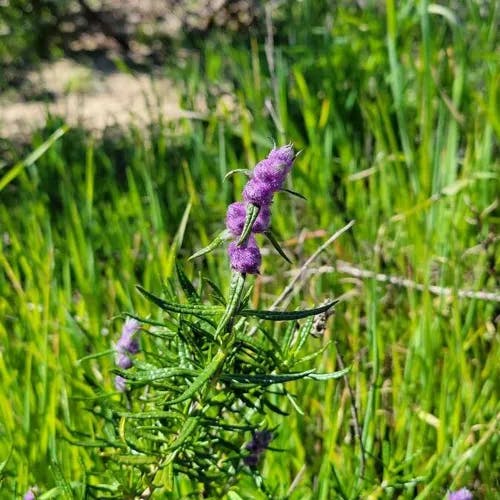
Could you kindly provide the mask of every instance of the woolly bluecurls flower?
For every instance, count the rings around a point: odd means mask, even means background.
[[[237,202],[229,205],[226,216],[226,228],[235,236],[239,236],[242,232],[244,227],[246,216],[246,211],[247,209],[245,203]],[[261,208],[252,228],[252,232],[257,233],[261,233],[267,230],[270,222],[270,208],[267,204],[261,207]]]
[[[115,360],[118,367],[122,369],[127,370],[133,366],[133,362],[130,355],[136,354],[139,350],[139,341],[134,337],[140,326],[140,322],[132,318],[127,318],[123,326],[121,335],[115,347],[116,354],[116,358]],[[123,392],[126,390],[126,382],[124,378],[118,375],[115,379],[115,387],[118,391]]]
[[[251,203],[255,205],[260,206],[270,205],[275,191],[270,184],[266,183],[255,178],[251,178],[247,183],[243,191],[243,198],[247,203]]]
[[[295,156],[292,144],[277,149],[275,148],[271,151],[266,159],[257,164],[252,173],[253,179],[266,185],[275,192],[280,190],[283,186],[286,176],[290,172]]]
[[[133,363],[132,359],[127,355],[123,353],[118,353],[116,357],[116,364],[121,368],[126,370],[132,367]]]
[[[271,432],[267,430],[262,431],[257,431],[253,433],[252,439],[245,447],[250,453],[244,460],[245,464],[251,467],[254,467],[258,464],[260,457],[268,447],[273,437]]]
[[[138,340],[134,337],[135,333],[140,329],[140,323],[136,319],[128,317],[123,326],[121,336],[116,345],[116,351],[119,353],[127,354],[125,353],[136,354],[139,350],[139,345]]]
[[[473,496],[471,492],[466,488],[465,487],[453,492],[449,492],[448,495],[448,500],[473,500]]]
[[[260,265],[262,260],[260,251],[256,243],[254,236],[251,234],[246,243],[238,246],[236,241],[231,242],[228,248],[228,252],[230,259],[231,268],[234,270],[243,274],[258,274]]]
[[[126,379],[123,377],[119,375],[118,374],[115,378],[114,383],[116,389],[120,392],[125,392],[127,388],[126,385]]]

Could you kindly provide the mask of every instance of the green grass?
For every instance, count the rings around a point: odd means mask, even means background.
[[[122,311],[158,314],[133,288],[137,284],[156,291],[172,273],[175,254],[182,260],[206,243],[222,228],[225,207],[239,196],[244,179],[221,180],[230,169],[250,167],[267,153],[272,140],[291,141],[302,151],[294,168],[291,186],[308,197],[308,203],[282,196],[275,205],[272,224],[299,267],[325,238],[311,236],[319,228],[331,234],[353,218],[357,224],[314,264],[334,267],[338,258],[360,269],[453,289],[451,297],[328,270],[312,274],[291,305],[316,303],[350,291],[349,298],[338,306],[323,339],[310,339],[311,352],[324,342],[336,341],[322,356],[318,371],[338,370],[337,351],[352,369],[348,379],[355,393],[367,467],[361,478],[360,446],[355,437],[348,388],[340,381],[290,383],[304,415],[285,405],[289,418],[268,417],[271,425],[280,425],[274,446],[285,452],[268,452],[261,472],[275,498],[443,498],[447,490],[468,486],[478,498],[494,498],[500,492],[498,457],[498,302],[458,297],[457,290],[498,291],[498,244],[495,228],[498,224],[498,94],[500,79],[494,27],[499,18],[496,3],[450,2],[448,6],[388,0],[385,5],[360,9],[346,2],[325,17],[323,2],[294,3],[284,22],[277,21],[274,79],[270,78],[261,36],[231,45],[225,37],[213,37],[200,52],[201,63],[170,71],[184,87],[187,108],[202,94],[212,110],[206,120],[156,124],[145,132],[132,127],[122,135],[110,132],[97,142],[80,130],[69,130],[37,158],[16,157],[0,170],[0,381],[0,498],[17,498],[33,484],[62,497],[86,495],[82,483],[97,471],[107,481],[106,462],[97,450],[75,446],[79,432],[95,435],[106,431],[104,423],[92,413],[93,379],[112,390],[112,356],[79,363],[81,357],[108,350],[122,323],[114,318]],[[264,257],[263,280],[254,290],[254,305],[268,306],[287,284],[283,274],[291,268],[271,251]],[[229,270],[223,250],[188,266],[193,276],[200,271],[227,290]],[[235,111],[216,112],[220,96],[214,88],[221,80],[235,97]],[[36,151],[61,124],[54,120],[34,136],[28,152]],[[245,479],[234,489],[244,498],[259,498],[252,483]],[[281,132],[265,107],[271,97]],[[185,232],[180,224],[190,205],[189,218]],[[292,241],[301,231],[306,237],[300,245]]]

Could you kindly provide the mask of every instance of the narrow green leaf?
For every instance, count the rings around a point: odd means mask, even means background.
[[[190,303],[199,304],[200,302],[200,298],[195,288],[187,276],[179,263],[180,262],[176,262],[176,269],[179,282],[187,298]]]
[[[282,188],[281,190],[280,188],[280,192],[284,192],[304,200],[307,201],[307,198],[301,194],[297,192],[286,188]]]
[[[169,378],[179,376],[191,377],[195,377],[200,373],[197,371],[185,368],[162,368],[160,369],[144,371],[127,371],[127,379],[132,381],[141,382],[151,382],[156,380]]]
[[[219,287],[211,280],[207,278],[203,278],[203,281],[207,283],[210,287],[212,290],[214,299],[216,300],[223,305],[226,306],[226,300]]]
[[[121,456],[114,456],[114,459],[121,463],[131,465],[139,465],[154,464],[158,462],[158,458],[153,456],[137,455],[123,455]]]
[[[172,411],[163,411],[157,410],[159,411],[139,412],[141,413],[133,412],[116,412],[115,414],[118,416],[127,418],[132,419],[176,419],[178,420],[182,418],[182,414]]]
[[[200,250],[195,253],[188,258],[188,262],[189,261],[204,255],[212,251],[230,238],[230,233],[228,230],[224,230],[211,241],[207,246]]]
[[[309,337],[312,330],[314,324],[315,318],[314,316],[310,316],[299,328],[296,335],[294,336],[294,340],[292,353],[292,357],[301,350],[304,344]]]
[[[284,321],[295,320],[311,316],[320,314],[326,311],[336,304],[339,300],[334,300],[322,306],[313,309],[285,312],[287,311],[254,310],[246,309],[239,311],[237,314],[241,316],[250,317],[255,317],[261,319],[275,321]]]
[[[294,396],[292,395],[288,392],[286,392],[286,396],[296,411],[302,416],[304,415],[304,411],[303,411],[295,400]]]
[[[310,354],[303,357],[295,361],[294,365],[301,363],[307,362],[319,356],[320,355],[332,345],[333,341],[334,340],[330,340],[323,346],[319,349]]]
[[[91,354],[78,359],[76,362],[78,365],[85,361],[87,361],[110,355],[115,353],[115,349],[111,349],[97,353]]]
[[[192,205],[191,199],[186,206],[182,218],[175,235],[169,250],[167,257],[167,266],[166,275],[171,276],[175,260],[179,249],[182,245],[183,240],[189,217],[190,212]]]
[[[167,402],[167,405],[173,405],[185,401],[193,396],[216,372],[225,361],[227,354],[223,350],[219,350],[215,355],[211,361],[189,387],[179,396],[170,401]]]
[[[290,350],[294,337],[294,333],[299,324],[295,322],[290,322],[285,331],[282,342],[282,346],[281,350],[283,354],[282,355],[284,359],[287,359],[289,350]]]
[[[337,379],[342,377],[348,373],[349,373],[350,369],[349,367],[335,372],[327,373],[313,373],[307,376],[310,378],[314,380],[323,381],[333,379]]]
[[[247,209],[245,223],[241,234],[238,240],[237,245],[239,246],[245,242],[250,234],[254,223],[258,216],[260,211],[260,206],[259,206],[250,203],[247,205]]]
[[[11,446],[8,454],[6,459],[2,462],[0,464],[0,474],[2,474],[8,463],[12,455],[13,451],[13,446]]]
[[[271,402],[266,398],[263,398],[262,401],[263,405],[267,407],[272,411],[277,414],[283,416],[289,416],[289,413],[283,410],[276,405]]]
[[[292,262],[281,247],[279,243],[273,233],[269,230],[265,232],[264,233],[264,234],[269,240],[273,246],[276,250],[287,262],[292,263]]]
[[[168,447],[168,451],[173,451],[177,449],[183,445],[190,437],[193,437],[193,433],[198,424],[200,417],[196,416],[197,417],[188,417],[185,422],[178,436],[174,442]]]
[[[148,324],[153,326],[157,326],[165,328],[168,328],[168,324],[166,323],[152,320],[143,318],[140,317],[130,313],[123,313],[127,316],[133,318],[142,323]],[[162,335],[175,336],[176,334],[174,331],[170,330],[166,331],[168,332],[162,331]]]
[[[23,169],[33,164],[61,137],[65,134],[68,129],[67,125],[59,128],[42,144],[31,153],[23,160],[17,163],[5,174],[0,179],[0,192],[13,180],[20,174]]]
[[[216,340],[220,334],[224,332],[226,327],[231,321],[236,314],[236,312],[240,304],[241,296],[243,291],[245,280],[245,275],[237,272],[233,272],[230,288],[230,292],[228,303],[225,311],[219,323],[215,335]]]
[[[60,498],[72,500],[73,496],[71,488],[68,482],[64,476],[60,466],[58,462],[53,459],[52,463],[49,467],[54,477],[55,481],[57,485],[61,490],[61,494]]]
[[[226,173],[223,180],[225,181],[227,178],[237,173],[242,173],[249,177],[251,176],[251,170],[247,169],[234,169]]]
[[[286,374],[251,375],[231,374],[221,374],[221,380],[230,382],[233,381],[243,383],[252,383],[258,385],[265,386],[277,383],[282,383],[307,377],[314,373],[315,369],[312,369],[301,372]]]
[[[138,285],[136,287],[139,292],[152,302],[162,309],[169,312],[173,313],[192,314],[202,316],[211,316],[220,314],[224,312],[224,308],[220,306],[210,306],[198,304],[185,305],[166,301],[145,290],[142,286]]]

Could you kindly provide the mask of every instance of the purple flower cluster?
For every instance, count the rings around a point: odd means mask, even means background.
[[[468,489],[464,487],[454,492],[449,492],[448,495],[448,500],[473,500],[473,495]]]
[[[140,327],[140,323],[136,320],[128,317],[123,326],[121,336],[115,346],[116,356],[116,362],[117,366],[125,370],[129,369],[133,364],[131,356],[135,354],[139,351],[139,343],[135,335]],[[122,376],[118,375],[115,378],[115,387],[118,391],[123,392],[126,390],[126,381]]]
[[[273,437],[271,432],[267,430],[262,431],[257,431],[253,433],[252,439],[245,447],[250,453],[244,460],[245,464],[251,467],[256,467],[259,461],[260,457],[263,453],[268,447]]]
[[[273,197],[276,192],[282,189],[287,175],[290,171],[294,161],[295,155],[292,145],[287,145],[277,149],[275,147],[269,154],[267,158],[259,162],[251,173],[251,177],[244,188],[243,193],[244,202],[238,202],[231,204],[228,208],[226,218],[226,227],[235,238],[242,234],[245,223],[248,204],[258,206],[260,210],[252,228],[252,233],[264,233],[269,227],[271,213],[270,209]],[[246,241],[239,245],[235,241],[229,245],[228,252],[232,269],[241,273],[258,274],[261,262],[261,255],[253,234]]]

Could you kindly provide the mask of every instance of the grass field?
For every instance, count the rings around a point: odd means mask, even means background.
[[[277,436],[265,458],[261,471],[273,498],[314,499],[357,498],[444,498],[447,491],[467,486],[479,500],[500,496],[499,430],[498,243],[498,156],[499,112],[498,3],[467,0],[447,3],[411,2],[345,2],[330,10],[327,2],[306,0],[276,9],[274,49],[262,34],[229,41],[227,34],[214,35],[191,57],[165,70],[183,89],[186,110],[204,98],[210,111],[204,119],[154,123],[148,130],[109,131],[99,140],[52,117],[25,150],[4,144],[5,159],[0,173],[0,499],[20,498],[30,486],[38,485],[42,498],[85,498],[85,481],[113,482],[98,449],[76,446],[78,432],[96,436],[104,425],[95,410],[93,379],[113,391],[113,356],[105,356],[79,363],[80,358],[109,350],[118,337],[124,310],[157,317],[159,313],[135,291],[136,283],[157,292],[174,271],[175,259],[183,261],[222,229],[226,205],[238,198],[245,180],[237,176],[222,181],[229,169],[253,167],[274,145],[292,142],[300,151],[289,186],[305,195],[308,203],[282,196],[275,204],[272,225],[295,262],[291,266],[268,250],[251,299],[254,306],[268,307],[299,268],[329,236],[353,219],[356,225],[319,256],[288,307],[309,306],[343,295],[323,337],[307,341],[310,352],[333,339],[333,344],[310,365],[322,372],[339,369],[339,355],[347,367],[363,445],[357,440],[350,389],[342,380],[325,382],[299,381],[289,383],[304,414],[281,402],[289,417],[269,415],[269,426],[278,426]],[[226,253],[222,249],[185,267],[194,278],[200,271],[226,291],[230,275]],[[246,478],[232,488],[242,498],[264,498]],[[179,477],[172,498],[184,496],[187,487]]]

